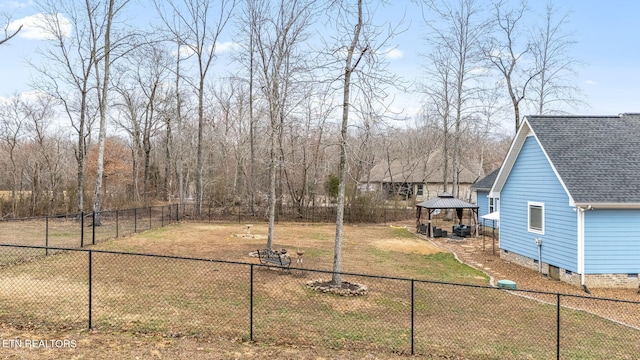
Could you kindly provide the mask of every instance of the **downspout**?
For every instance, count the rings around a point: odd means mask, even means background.
[[[582,207],[578,207],[577,216],[578,248],[578,270],[581,275],[581,284],[586,293],[590,293],[585,282],[585,233],[584,229],[585,223],[584,219],[585,215],[584,212],[587,210],[592,210],[592,206],[587,206],[586,208]]]
[[[584,261],[584,209],[579,207],[577,213],[577,219],[578,253],[578,270],[581,275],[581,284],[584,288],[585,284]]]
[[[537,245],[538,253],[538,272],[542,273],[542,264],[541,255],[542,239],[540,238],[535,238],[535,244]]]

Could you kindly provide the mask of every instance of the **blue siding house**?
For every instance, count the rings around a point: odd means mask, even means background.
[[[498,227],[498,222],[488,220],[483,223],[482,218],[484,216],[499,211],[499,204],[495,201],[496,199],[489,197],[489,193],[497,176],[500,169],[496,169],[483,178],[479,180],[471,186],[471,191],[475,191],[476,195],[476,200],[479,210],[478,215],[480,219],[480,224],[490,227]]]
[[[592,287],[638,287],[640,268],[640,146],[640,114],[621,114],[617,116],[526,116],[488,194],[500,207],[500,223],[499,232],[501,257],[547,274],[553,278],[574,284]]]

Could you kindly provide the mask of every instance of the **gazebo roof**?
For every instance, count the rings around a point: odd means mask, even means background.
[[[473,209],[478,208],[478,206],[453,197],[450,193],[441,193],[436,197],[417,204],[416,206],[429,209],[467,209],[465,208]]]

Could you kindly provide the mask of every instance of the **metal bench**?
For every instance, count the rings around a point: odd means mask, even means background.
[[[273,251],[266,249],[262,250],[257,250],[258,257],[261,265],[274,266],[290,272],[291,257],[287,254],[283,254],[277,251]]]

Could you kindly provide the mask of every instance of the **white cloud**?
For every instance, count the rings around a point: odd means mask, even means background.
[[[55,38],[48,32],[44,29],[51,27],[50,24],[57,23],[59,27],[59,30],[64,37],[70,36],[72,28],[71,22],[61,14],[44,14],[40,13],[22,18],[11,22],[8,27],[9,32],[17,30],[21,25],[22,28],[18,36],[22,38],[34,40],[46,40]]]
[[[215,48],[216,53],[221,53],[228,52],[241,47],[240,43],[230,42],[222,42],[216,44],[216,50]],[[180,47],[179,54],[181,58],[188,58],[196,53],[196,49],[195,45],[182,45]],[[176,53],[174,50],[173,54],[176,55]],[[209,46],[208,49],[212,49]]]
[[[597,84],[596,81],[592,80],[586,80],[584,83],[587,85],[595,85]]]
[[[33,0],[29,0],[25,1],[13,0],[15,1],[8,1],[0,2],[0,8],[4,7],[9,8],[25,8],[30,7],[34,5],[34,1]]]
[[[404,57],[404,52],[400,50],[397,48],[389,48],[391,49],[387,49],[384,53],[387,58],[392,59],[400,59]]]
[[[482,66],[477,66],[471,69],[471,74],[482,75],[486,74],[490,72],[490,69],[486,67]]]
[[[177,54],[174,50],[173,53],[174,56],[178,55],[182,58],[187,58],[194,54],[195,54],[195,48],[189,45],[180,45],[179,49]]]
[[[32,102],[43,96],[47,96],[47,94],[38,90],[34,90],[32,91],[28,91],[17,94],[7,97],[0,96],[0,105],[5,105],[9,104],[17,99],[26,102]]]
[[[221,42],[217,44],[217,48],[216,48],[218,52],[225,52],[234,50],[240,48],[241,44],[229,41],[227,42]]]

